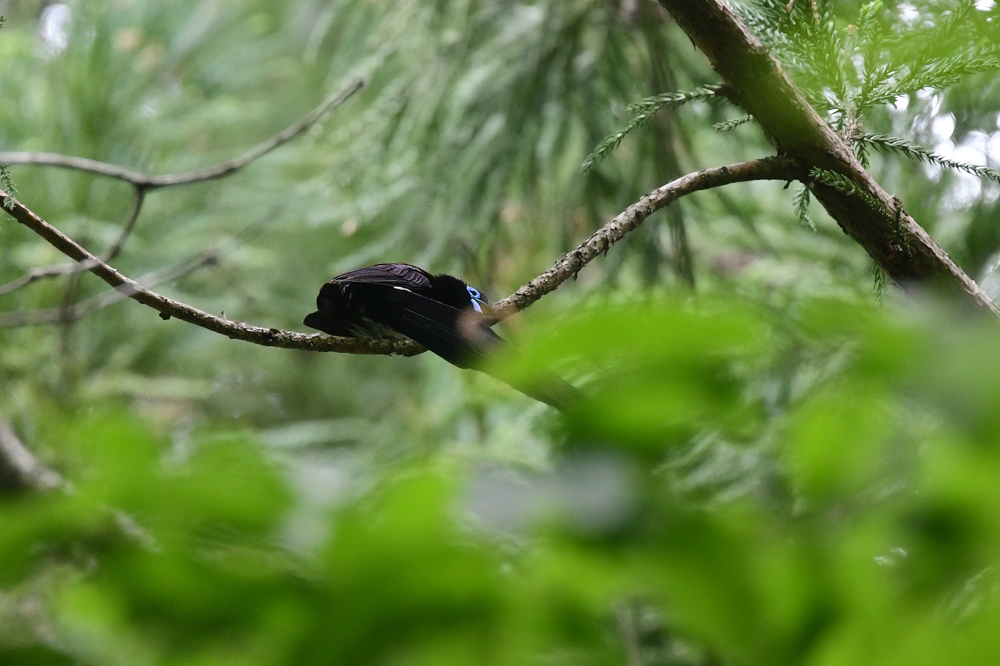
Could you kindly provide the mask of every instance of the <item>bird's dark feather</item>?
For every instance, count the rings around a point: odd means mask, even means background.
[[[359,308],[364,316],[388,327],[414,340],[454,365],[465,368],[481,364],[485,359],[485,351],[500,339],[486,324],[485,319],[470,309],[462,310],[402,288],[372,284],[352,285],[353,301],[365,304]]]
[[[379,284],[408,288],[415,291],[432,290],[433,276],[419,267],[403,263],[383,263],[352,270],[339,275],[333,278],[332,282]]]
[[[460,367],[469,367],[485,361],[485,350],[501,339],[489,327],[485,318],[473,310],[467,284],[456,278],[446,275],[434,276],[416,266],[397,264],[378,264],[345,272],[324,285],[317,298],[317,311],[310,314],[303,320],[306,325],[333,335],[384,337],[386,327],[418,342],[446,360]]]
[[[332,317],[325,315],[322,312],[316,311],[307,315],[303,321],[304,325],[314,329],[322,331],[331,335],[342,336],[350,336],[351,334],[347,329],[343,322]]]
[[[392,331],[410,338],[450,363],[462,368],[485,369],[490,352],[503,344],[503,340],[490,329],[491,321],[479,311],[486,299],[458,278],[448,275],[433,275],[413,265],[397,263],[374,265],[345,272],[322,286],[317,299],[317,311],[306,316],[304,324],[332,335],[363,337],[383,337]],[[528,386],[513,385],[529,395],[561,409],[579,401],[579,391],[552,374]],[[474,302],[471,293],[477,294]]]

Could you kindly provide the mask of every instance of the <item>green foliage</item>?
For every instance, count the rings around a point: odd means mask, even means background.
[[[710,422],[724,441],[759,447],[780,459],[782,481],[770,486],[794,489],[790,497],[765,492],[730,496],[723,510],[687,514],[677,489],[643,507],[658,517],[642,524],[659,526],[631,544],[638,551],[646,545],[660,557],[650,580],[663,581],[665,598],[686,632],[709,639],[710,650],[735,663],[857,663],[863,654],[865,663],[938,663],[954,650],[984,664],[995,658],[1000,647],[990,629],[998,610],[988,592],[1000,526],[990,510],[1000,466],[991,404],[998,386],[987,370],[975,372],[982,355],[996,357],[995,325],[988,321],[941,329],[948,312],[931,308],[926,320],[906,322],[897,309],[882,316],[850,304],[815,303],[793,313],[767,313],[706,303],[664,311],[649,301],[628,310],[584,315],[562,335],[534,348],[528,364],[569,354],[605,370],[594,383],[595,401],[581,417],[580,443],[593,447],[595,438],[654,447],[689,446],[682,424],[702,431]],[[622,394],[622,375],[665,401],[629,409],[637,394]],[[803,358],[812,371],[785,375],[789,357]],[[628,346],[606,344],[615,334],[628,338]],[[767,474],[768,466],[761,464],[751,474]],[[728,377],[729,391],[717,388]],[[664,342],[655,349],[646,340]]]
[[[891,219],[895,217],[895,212],[889,213],[881,203],[870,194],[864,190],[848,176],[840,173],[815,167],[810,170],[810,178],[834,188],[843,193],[852,194],[866,201],[869,206],[876,210],[882,211],[885,215]]]
[[[816,231],[816,226],[809,212],[809,205],[811,197],[808,188],[803,185],[796,194],[794,200],[796,216],[803,225],[812,231]]]
[[[942,157],[911,140],[880,133],[864,132],[865,125],[884,123],[885,108],[902,99],[913,99],[986,73],[993,73],[1000,69],[1000,49],[997,45],[996,24],[988,11],[980,11],[972,0],[949,3],[928,3],[904,8],[877,0],[861,4],[855,16],[847,16],[833,0],[786,2],[779,0],[759,0],[751,5],[737,5],[742,17],[787,68],[812,105],[852,144],[861,163],[869,167],[869,149],[893,153],[971,174],[979,178],[996,180],[997,172],[987,166]],[[894,123],[893,130],[897,132],[902,123]]]
[[[68,479],[63,491],[0,497],[0,662],[6,665],[471,663],[714,664],[995,663],[998,438],[995,330],[929,304],[901,308],[852,241],[818,217],[810,226],[808,190],[798,192],[792,210],[777,184],[754,184],[686,198],[666,226],[656,219],[503,329],[515,350],[510,371],[556,370],[594,398],[566,421],[488,377],[456,370],[434,358],[392,359],[294,353],[225,340],[125,302],[74,325],[0,330],[0,411],[34,452]],[[220,261],[161,290],[208,311],[267,325],[297,328],[322,281],[364,261],[407,260],[458,274],[500,296],[534,275],[651,187],[706,163],[757,157],[768,149],[758,132],[725,132],[743,121],[713,103],[659,114],[688,100],[718,100],[701,55],[648,4],[525,2],[218,1],[199,8],[137,0],[119,5],[77,4],[64,52],[41,50],[34,10],[17,5],[0,41],[5,63],[0,129],[4,149],[57,151],[165,173],[228,160],[291,122],[357,72],[371,85],[313,130],[229,179],[151,194],[117,267],[140,276],[217,245]],[[913,2],[920,20],[906,24],[894,5],[767,2],[759,27],[824,114],[872,157],[885,149],[951,168],[932,124],[946,112],[955,115],[955,140],[996,120],[995,82],[973,72],[990,65],[991,27],[981,11]],[[131,199],[122,185],[66,171],[17,167],[21,197],[96,252],[117,238]],[[969,223],[947,182],[910,177],[909,164],[871,164],[920,220],[950,225],[944,241],[988,267],[999,245],[989,196]],[[0,283],[63,258],[17,225],[0,221]],[[86,277],[40,281],[0,299],[2,312],[51,307],[105,288]],[[650,137],[621,143],[612,159],[580,176],[579,163],[602,138],[622,142],[613,110],[660,89],[695,91],[654,97],[629,110]],[[694,262],[698,299],[670,298],[669,264],[686,248]],[[907,110],[885,108],[903,88],[961,77],[973,77],[943,93],[916,91]],[[828,171],[813,177],[850,192],[857,187]]]
[[[849,141],[895,151],[930,162],[931,153],[901,138],[861,133],[865,116],[875,108],[895,103],[898,98],[929,89],[941,90],[971,76],[1000,70],[1000,53],[987,12],[977,10],[972,0],[919,7],[917,18],[877,0],[862,4],[853,23],[839,19],[833,0],[788,3],[777,0],[761,0],[753,6],[741,6],[741,15],[791,71],[811,103],[826,116]],[[981,178],[995,178],[987,169],[946,161],[942,165],[967,171]]]
[[[728,132],[740,126],[754,121],[753,117],[749,115],[745,115],[740,117],[720,122],[713,125],[713,129],[718,132]]]
[[[876,0],[861,4],[851,17],[834,0],[760,0],[735,5],[741,17],[786,67],[811,104],[852,144],[862,165],[869,167],[869,148],[894,153],[996,181],[997,171],[985,166],[942,157],[908,139],[862,131],[865,124],[881,124],[888,108],[902,98],[924,96],[931,90],[939,91],[968,79],[1000,69],[1000,49],[997,45],[996,23],[971,0],[954,3],[928,4],[903,8]],[[604,138],[584,161],[583,170],[589,171],[620,145],[625,136],[642,127],[662,109],[672,109],[694,99],[724,100],[717,85],[689,93],[668,93],[630,106],[631,118],[623,129]],[[753,119],[748,116],[716,122],[713,129],[725,133]],[[801,219],[802,201],[795,199],[796,216]]]
[[[621,141],[630,133],[640,128],[658,114],[668,110],[676,109],[692,101],[710,101],[719,99],[720,86],[706,86],[693,91],[684,91],[665,93],[644,99],[628,106],[628,110],[631,114],[631,118],[623,129],[605,138],[584,161],[581,167],[581,171],[586,172],[598,165],[607,155],[620,145]]]
[[[959,654],[965,664],[992,664],[1000,654],[994,566],[1000,546],[1000,523],[994,513],[1000,470],[995,409],[1000,386],[990,370],[1000,359],[993,322],[960,322],[929,303],[920,318],[889,307],[876,311],[853,302],[814,301],[783,312],[713,298],[693,304],[647,299],[624,307],[596,303],[549,336],[541,336],[508,363],[528,374],[550,363],[571,362],[590,376],[591,404],[569,419],[566,448],[542,475],[509,468],[505,477],[489,477],[443,453],[385,470],[359,484],[350,503],[309,504],[281,463],[248,438],[199,433],[179,448],[119,412],[51,416],[40,436],[66,454],[73,490],[0,502],[1,597],[0,644],[5,663],[220,664],[514,663],[574,655],[591,663],[621,663],[627,651],[647,663],[724,663],[935,664]],[[17,632],[30,599],[41,605],[47,632],[39,639]],[[297,545],[289,529],[307,513],[313,532]],[[644,609],[653,630],[630,625],[628,609]],[[495,512],[515,514],[500,528]]]
[[[889,152],[905,156],[918,161],[964,172],[982,179],[989,179],[1000,183],[1000,172],[990,167],[947,159],[922,146],[901,138],[875,134],[859,134],[856,138],[856,147],[860,149],[870,147],[883,152]]]
[[[461,536],[448,519],[449,486],[428,476],[398,481],[372,494],[369,502],[331,516],[325,544],[307,558],[294,555],[278,542],[291,493],[287,482],[253,443],[243,437],[193,441],[187,454],[171,455],[157,438],[134,427],[127,416],[109,413],[62,421],[48,435],[81,456],[80,480],[70,493],[3,503],[5,530],[0,542],[3,564],[0,576],[7,583],[47,562],[79,567],[79,573],[46,593],[59,638],[50,647],[93,663],[327,663],[324,656],[336,655],[336,663],[376,663],[395,653],[426,659],[486,646],[488,625],[502,597],[490,556]],[[123,529],[116,512],[125,511],[141,525],[141,533]],[[100,566],[91,571],[86,558],[95,558]],[[390,625],[392,640],[384,640]]]
[[[833,0],[788,3],[777,0],[761,0],[754,5],[740,7],[742,17],[794,73],[811,102],[820,110],[832,113],[838,120],[841,131],[851,132],[850,125],[873,107],[893,103],[899,96],[911,94],[925,88],[942,89],[974,74],[996,71],[1000,66],[1000,50],[987,34],[989,18],[971,0],[920,6],[920,21],[879,0],[862,4],[852,23],[840,22]]]
[[[16,189],[14,186],[13,179],[9,171],[8,165],[0,164],[0,181],[7,193],[4,201],[4,205],[8,205],[10,197],[16,195]],[[0,28],[2,28],[7,19],[4,16],[0,15]]]
[[[872,269],[873,284],[877,302],[882,305],[888,292],[889,280],[886,271],[878,264],[873,261]]]
[[[6,193],[4,205],[9,205],[10,198],[16,195],[17,191],[8,165],[0,164],[0,180]]]

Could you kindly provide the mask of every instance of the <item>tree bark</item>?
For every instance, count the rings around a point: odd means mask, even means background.
[[[905,288],[935,285],[999,316],[1000,309],[902,207],[901,202],[884,190],[859,162],[847,142],[822,119],[788,77],[778,62],[722,0],[658,0],[703,53],[726,84],[733,100],[754,117],[778,151],[809,166],[839,173],[850,179],[867,197],[814,181],[807,184],[817,199],[848,236],[857,241],[897,284]]]

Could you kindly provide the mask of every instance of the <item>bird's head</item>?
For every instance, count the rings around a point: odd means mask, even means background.
[[[482,314],[488,314],[489,309],[487,297],[478,289],[453,276],[442,274],[433,277],[433,299],[459,309],[465,310],[470,309]]]

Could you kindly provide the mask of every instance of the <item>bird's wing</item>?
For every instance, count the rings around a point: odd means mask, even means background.
[[[488,354],[503,344],[503,340],[491,330],[488,319],[468,308],[456,308],[415,292],[407,287],[383,281],[341,281],[335,280],[322,287],[318,301],[318,310],[306,316],[305,324],[333,335],[355,336],[361,329],[366,335],[375,334],[369,327],[373,323],[407,336],[450,363],[462,368],[486,369]],[[490,372],[530,396],[564,411],[585,403],[581,392],[552,373],[544,373],[527,383],[502,377],[494,367]],[[382,277],[391,272],[379,270],[375,274]],[[360,269],[351,273],[364,273],[369,269]],[[355,307],[347,308],[352,301]]]
[[[384,285],[355,285],[353,289],[364,293],[368,317],[385,325],[425,346],[432,352],[458,367],[466,368],[480,366],[486,359],[486,352],[502,342],[500,337],[490,329],[486,320],[476,313],[468,310],[461,310],[400,287],[388,287]]]
[[[304,320],[304,324],[332,335],[371,337],[385,337],[387,332],[378,327],[381,322],[377,312],[385,309],[379,303],[387,294],[391,296],[393,289],[404,289],[408,293],[430,293],[432,289],[431,274],[411,264],[394,263],[372,265],[343,273],[322,286],[317,297],[317,311],[309,314]]]
[[[335,277],[331,282],[337,282],[355,284],[374,284],[405,288],[417,292],[423,292],[430,291],[432,287],[432,276],[421,268],[406,263],[387,263],[369,266],[349,271]]]
[[[372,337],[376,338],[391,337],[400,335],[367,314],[372,306],[371,299],[381,298],[382,293],[396,287],[334,280],[323,285],[317,297],[317,310],[307,315],[303,322],[307,326],[320,330],[332,335],[355,337]],[[376,301],[374,309],[380,309]]]

